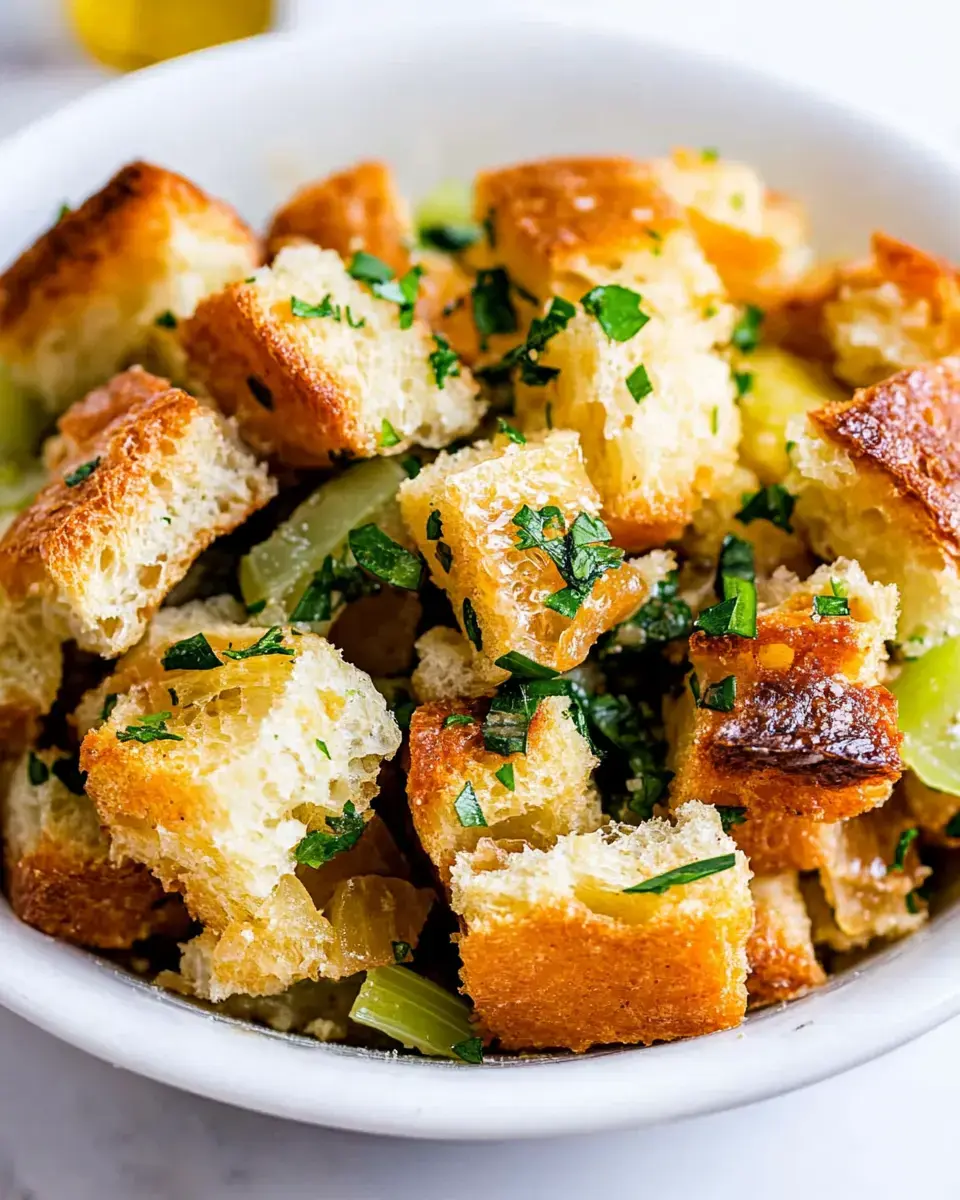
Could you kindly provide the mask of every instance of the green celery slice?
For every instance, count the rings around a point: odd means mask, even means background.
[[[338,555],[351,529],[374,520],[384,507],[394,503],[399,484],[408,477],[402,466],[395,459],[375,458],[353,466],[318,488],[263,542],[254,547],[240,562],[240,585],[244,600],[248,605],[263,600],[283,603],[288,613],[300,598],[327,555]]]
[[[36,452],[42,430],[49,417],[37,400],[29,396],[13,383],[8,368],[0,362],[0,460],[12,460],[21,464],[27,463]]]
[[[930,650],[921,657],[907,663],[891,686],[898,702],[900,729],[903,735],[902,758],[923,782],[932,788],[953,795],[960,795],[960,638],[954,638]]]
[[[475,1036],[477,1031],[470,1021],[470,1010],[464,1001],[405,967],[392,965],[374,968],[369,971],[350,1012],[351,1019],[381,1032],[396,1040],[409,1049],[415,1049],[428,1056],[458,1058],[453,1047]]]

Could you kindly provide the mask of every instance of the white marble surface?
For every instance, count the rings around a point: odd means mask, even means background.
[[[276,1197],[328,1200],[500,1200],[579,1197],[694,1195],[710,1200],[776,1193],[780,1199],[927,1196],[933,1200],[960,1195],[956,1162],[956,1114],[960,1109],[960,1020],[845,1076],[749,1109],[642,1132],[545,1142],[475,1146],[390,1141],[300,1127],[180,1094],[86,1057],[8,1014],[0,1012],[0,1200],[271,1200]],[[768,0],[609,0],[606,6],[626,12],[651,35],[762,65],[951,137],[960,149],[960,76],[956,69],[960,6],[942,0],[805,0],[803,6]],[[76,60],[57,31],[57,0],[0,0],[0,135],[88,88],[102,76]],[[286,23],[316,23],[345,8],[355,13],[362,0],[286,0]],[[554,0],[554,11],[585,0]],[[373,20],[378,0],[366,0]]]

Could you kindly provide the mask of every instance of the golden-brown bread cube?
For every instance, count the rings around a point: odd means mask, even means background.
[[[416,697],[422,702],[473,698],[492,694],[509,676],[509,672],[497,667],[475,649],[459,630],[438,626],[425,632],[414,645],[420,659],[410,678]]]
[[[435,370],[436,344],[421,321],[402,329],[399,304],[373,295],[367,286],[352,278],[338,255],[309,244],[283,249],[271,267],[257,271],[251,281],[236,284],[206,299],[181,331],[192,380],[207,390],[227,413],[235,415],[245,438],[258,450],[293,466],[326,466],[337,459],[401,453],[414,443],[437,448],[472,432],[485,412],[469,370],[461,365],[455,374]],[[295,301],[314,309],[331,310],[325,315],[295,315]]]
[[[830,827],[826,862],[819,870],[819,884],[805,885],[805,893],[813,921],[814,941],[840,951],[863,948],[876,938],[897,938],[913,932],[927,920],[927,902],[917,891],[930,874],[930,869],[922,864],[917,850],[915,817],[898,796],[883,807]]]
[[[748,943],[747,952],[750,973],[747,979],[747,988],[751,1007],[755,1008],[796,998],[825,982],[826,976],[816,956],[812,938],[811,921],[800,888],[797,873],[788,871],[779,874],[754,876],[750,884],[755,913],[754,927]]]
[[[744,809],[739,815],[741,819],[728,830],[734,840],[747,857],[753,870],[759,875],[770,875],[793,871],[810,871],[822,866],[826,858],[826,840],[830,826],[828,822],[781,812],[756,810],[749,812]]]
[[[175,936],[186,931],[187,920],[178,896],[165,896],[160,883],[141,864],[110,859],[108,838],[102,833],[94,806],[83,792],[76,760],[58,749],[30,751],[14,764],[2,806],[5,884],[13,911],[25,922],[46,933],[75,943],[106,949],[122,949],[156,932]]]
[[[960,822],[955,821],[960,811],[960,797],[934,789],[925,784],[914,772],[909,770],[904,773],[901,788],[906,806],[916,824],[924,835],[924,840],[954,848],[960,848]]]
[[[275,494],[275,484],[240,441],[230,423],[215,411],[175,387],[157,391],[147,375],[135,383],[144,392],[60,464],[59,473],[16,518],[0,542],[0,585],[13,603],[40,607],[51,638],[73,636],[82,648],[105,655],[119,654],[137,643],[150,617],[202,550],[219,535],[234,529]],[[126,396],[130,391],[123,375],[113,382]]]
[[[289,243],[304,240],[336,252],[347,262],[356,251],[364,251],[385,261],[399,276],[410,267],[409,246],[412,236],[408,207],[398,191],[392,172],[385,163],[376,160],[362,162],[302,187],[273,215],[267,236],[267,255],[272,259]]]
[[[676,772],[670,792],[673,805],[695,798],[715,804],[835,822],[884,803],[901,773],[895,697],[879,683],[896,611],[896,589],[870,582],[856,563],[842,560],[822,567],[803,583],[785,576],[773,578],[781,593],[777,606],[758,612],[756,638],[695,632],[690,641],[690,658],[702,703],[694,701],[693,679],[670,711],[671,766]],[[814,611],[814,598],[838,591],[847,597],[849,616],[819,616]],[[732,705],[709,698],[713,687],[733,677]]]
[[[356,820],[376,794],[379,767],[400,745],[400,732],[369,678],[342,660],[338,651],[318,635],[239,627],[202,630],[221,665],[207,669],[168,669],[133,686],[101,726],[87,733],[81,748],[81,765],[88,774],[87,788],[117,852],[147,864],[168,888],[182,891],[188,908],[213,939],[208,996],[215,1000],[233,991],[279,991],[297,979],[329,973],[334,931],[296,875],[295,849],[308,831],[338,831],[328,820]],[[257,648],[259,653],[237,659],[229,654]]]
[[[417,708],[411,720],[407,793],[416,833],[445,885],[449,883],[450,870],[458,851],[473,850],[482,837],[504,840],[519,839],[542,849],[551,846],[561,834],[589,832],[600,827],[603,817],[591,774],[598,763],[587,741],[573,724],[570,697],[552,696],[541,699],[528,725],[525,752],[504,756],[484,748],[483,723],[490,705],[483,701],[437,702]]]
[[[60,639],[46,629],[40,613],[29,606],[15,606],[5,596],[0,588],[0,760],[18,753],[37,736],[40,718],[49,712],[57,696],[63,674],[63,657]]]
[[[693,230],[708,259],[716,267],[733,300],[741,302],[767,303],[789,289],[808,267],[812,259],[806,215],[801,205],[767,188],[753,167],[719,157],[715,152],[676,149],[669,159],[657,160],[652,165],[658,183],[675,202],[683,207]]]
[[[658,245],[663,236],[683,223],[682,212],[659,187],[650,166],[625,157],[548,159],[479,173],[474,185],[476,219],[490,223],[492,251],[519,284],[541,300],[572,285],[578,298],[584,282],[598,268],[608,271],[626,269],[633,256]]]
[[[882,233],[874,233],[871,242],[872,260],[843,266],[836,272],[832,288],[826,289],[822,311],[823,325],[835,355],[834,372],[842,379],[855,386],[871,385],[898,371],[960,352],[960,271],[950,263]]]
[[[858,391],[850,402],[825,406],[791,426],[794,470],[785,485],[797,496],[794,521],[820,558],[854,554],[872,579],[897,585],[900,595],[900,617],[895,640],[913,643],[916,652],[960,632],[960,358],[954,358],[904,371],[875,386]]]
[[[158,317],[168,321],[190,316],[201,297],[249,274],[261,259],[258,239],[229,206],[212,198],[180,175],[141,161],[125,166],[106,186],[52,226],[0,278],[0,358],[9,369],[13,382],[54,414],[138,358],[161,330],[155,324]]]
[[[628,561],[602,574],[571,619],[544,604],[565,586],[556,564],[540,549],[518,549],[522,534],[514,519],[525,506],[537,511],[550,507],[559,508],[565,533],[581,513],[594,519],[600,511],[599,498],[585,472],[576,433],[558,430],[520,445],[499,437],[496,444],[482,442],[453,454],[443,454],[401,486],[399,496],[404,522],[427,561],[435,581],[447,591],[463,631],[471,635],[470,613],[477,623],[471,641],[491,662],[513,651],[561,673],[582,662],[599,635],[631,615],[646,598],[651,585],[642,564]],[[559,521],[552,522],[547,538],[559,535]]]
[[[694,802],[677,812],[675,825],[657,818],[634,827],[612,825],[592,833],[565,835],[548,851],[527,847],[515,853],[485,841],[472,853],[459,853],[453,869],[452,905],[462,921],[461,949],[463,989],[471,996],[482,1030],[510,1050],[563,1047],[578,1051],[603,1043],[652,1043],[729,1028],[740,1023],[746,1006],[746,947],[753,921],[749,868],[709,807]],[[729,855],[732,866],[691,882],[668,887],[662,894],[624,892],[627,888],[689,864]]]

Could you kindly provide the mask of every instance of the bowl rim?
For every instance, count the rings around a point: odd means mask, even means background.
[[[943,914],[924,929],[804,999],[754,1015],[739,1029],[653,1048],[621,1048],[557,1062],[529,1059],[490,1063],[482,1068],[325,1045],[206,1013],[123,972],[109,962],[40,934],[19,922],[4,901],[0,906],[0,1004],[65,1041],[116,1065],[191,1092],[261,1112],[337,1128],[410,1137],[476,1139],[560,1135],[636,1126],[736,1107],[817,1082],[891,1050],[960,1012],[960,956],[938,955],[931,943],[960,934],[960,908]],[[621,14],[541,14],[524,8],[489,15],[431,14],[429,32],[449,36],[499,24],[506,35],[518,19],[554,30],[624,40],[667,56],[686,72],[706,63],[714,73],[745,79],[794,105],[817,106],[912,159],[960,197],[960,156],[936,139],[850,103],[760,71],[649,38]],[[0,164],[15,172],[18,157],[109,110],[127,94],[196,77],[202,71],[229,73],[250,62],[281,55],[294,44],[315,43],[329,53],[332,42],[420,37],[424,23],[409,14],[379,20],[375,36],[361,18],[335,20],[305,34],[277,33],[198,52],[119,79],[33,123],[0,144]],[[860,977],[872,979],[869,1004],[850,998]]]

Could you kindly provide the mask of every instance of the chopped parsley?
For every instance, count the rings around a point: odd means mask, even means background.
[[[482,633],[474,607],[470,599],[465,597],[462,606],[462,625],[465,634],[477,651],[481,651],[483,644]]]
[[[472,783],[467,781],[454,802],[454,808],[461,826],[466,828],[473,827],[486,827],[487,823],[482,812]]]
[[[512,424],[501,417],[497,417],[497,431],[505,435],[511,443],[519,445],[525,445],[527,440],[524,434],[519,431]]]
[[[254,643],[243,650],[228,649],[223,651],[224,657],[234,660],[244,660],[256,657],[274,655],[293,656],[296,652],[291,648],[282,646],[284,633],[280,626],[273,626]]]
[[[269,411],[273,411],[274,407],[274,402],[271,390],[256,376],[251,375],[246,378],[247,385],[256,402]]]
[[[752,543],[733,534],[726,534],[723,540],[719,555],[717,577],[717,591],[723,593],[723,577],[732,576],[751,582],[755,580],[755,569],[754,548]]]
[[[496,364],[484,369],[482,373],[496,377],[519,366],[521,382],[529,386],[544,386],[559,374],[559,369],[542,366],[539,359],[548,342],[565,328],[576,313],[575,305],[555,295],[545,316],[533,319],[526,341],[510,351]]]
[[[733,806],[717,806],[717,810],[724,833],[729,833],[732,828],[745,822],[747,818],[747,811],[745,807]]]
[[[833,595],[816,595],[813,602],[813,615],[823,617],[845,617],[850,615],[849,601],[846,597]]]
[[[619,568],[623,559],[623,550],[604,544],[611,541],[611,534],[601,519],[581,512],[575,519],[567,533],[561,509],[551,505],[537,511],[525,505],[514,515],[513,524],[521,531],[515,546],[520,550],[541,550],[549,557],[567,586],[544,599],[545,606],[568,618],[573,618],[597,581],[608,571]],[[554,529],[558,536],[546,536]]]
[[[350,306],[346,305],[344,311],[345,317],[350,328],[356,329],[363,328],[366,324],[366,319],[362,318],[355,320]]]
[[[119,699],[118,693],[110,693],[105,698],[100,717],[102,721],[108,721],[113,712]]]
[[[500,769],[495,772],[495,776],[500,783],[510,792],[515,792],[515,781],[514,768],[512,764],[506,763]]]
[[[402,439],[390,421],[384,418],[381,425],[381,430],[379,440],[379,445],[383,448],[389,448],[398,445]]]
[[[331,759],[331,755],[329,749],[324,741],[319,738],[315,739],[315,744],[318,750],[329,760]]]
[[[439,541],[436,546],[435,551],[436,558],[445,572],[449,573],[451,569],[453,560],[453,553],[451,547],[443,541]]]
[[[415,457],[411,455],[405,457],[400,460],[400,464],[409,478],[416,478],[422,469],[420,461]]]
[[[58,224],[66,218],[73,210],[71,206],[66,202],[62,202],[59,208],[55,223]]]
[[[899,836],[895,850],[893,863],[888,868],[888,872],[904,872],[906,857],[910,847],[919,835],[919,828],[913,827],[905,830]]]
[[[331,318],[337,322],[341,322],[341,307],[333,303],[331,294],[327,293],[318,304],[312,304],[292,295],[290,301],[292,315],[301,318]]]
[[[379,584],[373,582],[359,567],[349,564],[345,558],[335,559],[330,555],[326,555],[320,569],[315,574],[289,616],[293,622],[317,623],[331,620],[335,607],[333,597],[336,592],[342,604],[379,591]]]
[[[48,781],[50,772],[46,764],[31,750],[28,755],[27,770],[28,779],[30,784],[35,787],[43,785]]]
[[[464,1062],[474,1065],[479,1065],[483,1063],[483,1040],[479,1037],[472,1037],[455,1044],[451,1048],[454,1054]]]
[[[172,714],[169,710],[152,714],[146,714],[139,717],[139,722],[129,726],[124,730],[119,730],[116,735],[118,742],[134,741],[144,744],[160,740],[177,741],[185,740],[180,736],[169,732],[166,727],[166,721],[172,718]]]
[[[601,648],[601,657],[606,657],[613,646],[616,652],[626,649],[633,650],[643,650],[689,636],[693,627],[693,617],[689,604],[679,596],[678,572],[673,571],[655,584],[652,597],[643,604],[633,616],[619,626],[613,639]]]
[[[448,339],[443,334],[435,333],[433,337],[436,348],[428,355],[428,361],[433,373],[436,386],[443,391],[447,378],[460,376],[460,359],[457,354],[450,346]]]
[[[737,859],[733,852],[723,855],[697,861],[671,870],[624,889],[627,894],[649,893],[661,895],[672,887],[687,884],[734,867]]]
[[[89,478],[100,464],[101,459],[99,456],[91,460],[82,464],[64,476],[64,482],[69,489],[77,486]]]
[[[180,670],[190,670],[203,671],[217,668],[223,665],[203,633],[199,633],[175,643],[168,647],[161,659],[162,665],[166,671]]]
[[[391,942],[395,963],[400,964],[404,963],[410,955],[411,949],[410,943],[400,940]]]
[[[371,284],[388,282],[394,278],[394,271],[387,263],[375,256],[363,251],[359,251],[354,253],[347,269],[351,277],[360,282]]]
[[[348,850],[357,844],[364,830],[364,819],[358,814],[352,801],[347,801],[340,816],[327,816],[325,822],[330,832],[323,830],[317,830],[307,834],[296,846],[294,853],[297,862],[316,869],[329,862],[338,854]]]
[[[433,509],[427,519],[425,529],[426,539],[433,541],[439,540],[443,533],[441,512],[437,509]]]
[[[646,704],[638,703],[624,695],[607,693],[587,698],[584,706],[597,751],[601,755],[602,793],[614,801],[614,809],[620,809],[622,818],[628,812],[642,821],[652,817],[655,804],[664,796],[673,774],[665,768],[666,743],[655,730],[653,712]]]
[[[736,574],[722,574],[723,600],[701,612],[693,627],[712,638],[729,634],[749,638],[757,638],[757,595],[756,586],[752,579],[748,579]]]
[[[372,293],[379,298],[397,304],[399,308],[399,323],[401,330],[412,327],[415,305],[419,289],[419,281],[424,269],[415,265],[398,281],[392,268],[382,260],[373,255],[361,251],[354,254],[347,269],[352,278],[368,285]]]
[[[765,315],[763,309],[748,303],[732,331],[731,340],[732,344],[743,353],[750,353],[756,348],[760,340],[760,331]]]
[[[521,678],[512,678],[501,687],[491,701],[483,726],[484,748],[489,751],[505,757],[515,753],[526,753],[529,726],[543,698],[550,696],[570,696],[576,702],[570,682],[560,679],[528,680]]]
[[[416,592],[420,586],[423,570],[423,563],[421,558],[396,542],[387,535],[373,522],[349,531],[348,540],[349,546],[358,564],[365,570],[395,587]]]
[[[585,312],[595,317],[603,330],[612,341],[626,342],[635,336],[650,319],[640,308],[642,297],[639,293],[616,284],[594,287],[580,298]]]
[[[714,436],[718,433],[719,427],[719,406],[714,406],[711,412],[711,432]]]
[[[726,677],[718,682],[707,686],[703,691],[697,702],[699,707],[718,712],[729,712],[734,708],[736,697],[736,677],[731,675]]]
[[[486,350],[489,337],[496,334],[515,333],[518,328],[517,316],[510,294],[510,279],[505,269],[501,267],[479,270],[471,291],[473,318],[479,337],[481,350]]]
[[[639,364],[626,378],[626,385],[635,402],[639,404],[653,391],[653,387],[644,364]]]
[[[443,722],[443,728],[455,727],[472,725],[477,723],[476,718],[468,714],[455,713],[447,716]]]
[[[55,761],[51,768],[51,772],[69,792],[78,796],[84,796],[87,778],[87,774],[80,770],[78,755],[61,757]]]
[[[759,519],[765,519],[789,533],[794,532],[790,520],[796,501],[795,497],[781,484],[776,483],[761,488],[755,493],[745,495],[743,508],[736,514],[736,518],[746,524]]]
[[[744,372],[740,372],[734,371],[732,375],[738,399],[742,398],[752,390],[754,379],[753,373],[748,371]]]
[[[166,310],[158,315],[154,321],[155,326],[163,328],[172,329],[176,328],[178,323],[175,314],[170,310]]]
[[[483,235],[483,229],[479,225],[472,223],[443,224],[424,227],[419,230],[419,239],[422,245],[447,253],[454,254],[460,253],[475,244]]]
[[[555,669],[538,663],[517,651],[511,651],[495,659],[495,664],[503,669],[510,671],[512,675],[527,679],[540,680],[553,680],[560,674]]]

